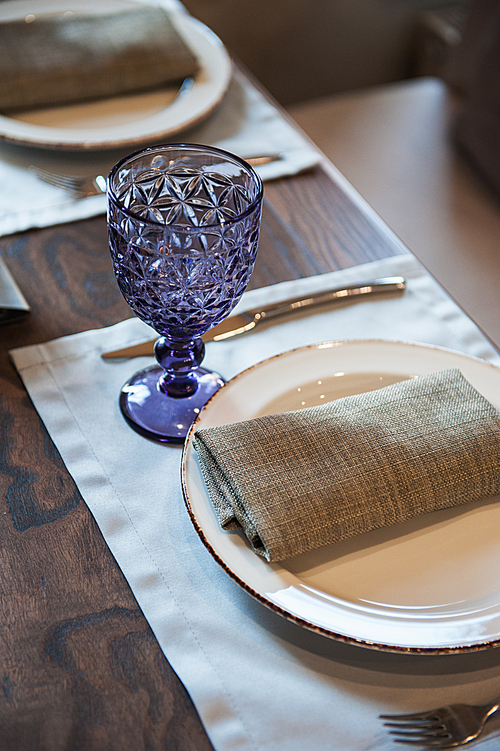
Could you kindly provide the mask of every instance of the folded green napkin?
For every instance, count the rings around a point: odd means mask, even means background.
[[[3,21],[0,25],[0,112],[58,105],[157,88],[195,74],[198,67],[197,60],[178,33],[168,15],[162,8],[145,5],[115,13],[91,14],[77,12],[50,14],[33,13],[20,20]]]
[[[210,497],[221,525],[226,529],[242,528],[255,551],[270,561],[277,561],[378,528],[396,524],[425,513],[475,501],[500,493],[500,413],[466,380],[457,368],[393,384],[375,391],[339,399],[317,407],[259,418],[241,423],[198,430],[193,441]]]

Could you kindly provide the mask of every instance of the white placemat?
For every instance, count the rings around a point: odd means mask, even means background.
[[[338,643],[300,628],[272,612],[246,594],[217,565],[198,538],[186,513],[179,485],[179,449],[149,443],[127,427],[116,403],[119,389],[132,372],[150,362],[147,358],[123,362],[103,361],[99,352],[147,338],[151,331],[136,318],[113,326],[13,351],[12,356],[33,401],[129,583],[168,660],[189,691],[216,751],[332,751],[388,751],[394,746],[377,715],[383,712],[420,710],[451,701],[485,701],[500,694],[500,650],[461,655],[424,656],[381,653]],[[280,351],[327,339],[374,338],[409,340],[437,344],[470,353],[500,365],[500,357],[477,329],[409,254],[334,273],[246,293],[240,308],[368,277],[401,274],[409,281],[404,295],[347,304],[240,338],[207,346],[206,364],[229,377],[251,364]],[[480,748],[491,751],[498,748],[498,727],[493,719]]]
[[[65,191],[45,184],[27,169],[33,164],[58,173],[73,175],[106,175],[119,158],[136,149],[128,148],[121,154],[117,152],[95,152],[73,153],[15,146],[0,142],[0,236],[35,228],[87,218],[106,212],[106,197],[100,196],[77,200]],[[239,71],[235,70],[229,89],[222,102],[210,116],[198,126],[182,132],[167,140],[171,142],[179,141],[213,145],[244,157],[279,153],[283,153],[283,159],[256,168],[264,181],[299,173],[319,163],[322,157],[282,116]],[[168,8],[173,0],[161,0],[161,4]],[[179,11],[180,6],[176,3],[172,6]]]

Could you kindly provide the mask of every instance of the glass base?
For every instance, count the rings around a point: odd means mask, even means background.
[[[196,368],[192,371],[196,376],[199,384],[195,394],[182,398],[172,398],[158,387],[160,377],[165,373],[164,369],[155,365],[136,373],[122,388],[119,401],[122,412],[128,424],[141,435],[157,442],[183,444],[188,431],[201,409],[215,392],[224,384],[224,380],[218,374],[200,367]]]

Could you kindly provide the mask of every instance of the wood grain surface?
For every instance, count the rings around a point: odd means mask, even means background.
[[[32,309],[26,320],[1,327],[0,374],[0,557],[0,751],[155,750],[203,751],[212,748],[190,699],[160,649],[125,580],[35,410],[8,356],[9,349],[115,323],[132,315],[119,292],[111,269],[104,216],[94,219],[37,230],[0,239],[0,252]],[[401,246],[333,180],[327,169],[318,168],[308,174],[268,184],[258,260],[250,287],[255,287],[342,268],[401,253]]]

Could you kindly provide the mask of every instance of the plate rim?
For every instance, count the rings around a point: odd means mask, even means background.
[[[177,125],[151,130],[146,130],[139,134],[122,137],[112,137],[112,132],[115,126],[103,126],[102,130],[109,130],[109,136],[106,134],[94,140],[70,136],[74,129],[68,129],[69,137],[62,140],[56,134],[65,128],[25,123],[0,113],[0,142],[21,146],[56,151],[82,152],[101,151],[132,147],[137,144],[154,142],[165,138],[169,138],[194,126],[207,118],[221,102],[226,94],[231,81],[233,65],[226,47],[218,36],[200,20],[183,11],[170,9],[168,13],[180,34],[184,37],[184,29],[197,29],[201,35],[211,42],[211,47],[219,57],[221,68],[220,81],[210,102]],[[177,100],[177,96],[172,103],[154,115],[155,118],[166,113]],[[192,87],[196,89],[196,76]],[[32,129],[36,132],[32,135],[28,132]],[[184,39],[189,46],[189,38]],[[198,50],[192,48],[195,55]],[[186,98],[192,95],[188,92]],[[28,130],[27,134],[22,132]]]
[[[284,351],[254,363],[231,378],[214,394],[202,409],[188,431],[182,451],[180,467],[181,487],[184,503],[192,524],[199,538],[217,563],[243,590],[266,607],[291,622],[333,640],[382,652],[402,654],[425,655],[461,654],[487,650],[500,645],[500,634],[495,638],[464,645],[418,647],[414,646],[392,645],[340,633],[307,621],[264,597],[233,571],[215,549],[207,537],[197,519],[193,509],[187,488],[187,461],[193,434],[206,409],[226,387],[253,370],[285,356],[290,356],[296,353],[314,349],[354,344],[359,345],[384,344],[409,346],[426,350],[437,351],[462,357],[490,367],[496,371],[500,371],[500,367],[481,358],[452,348],[406,340],[380,339],[341,339],[322,341]]]

